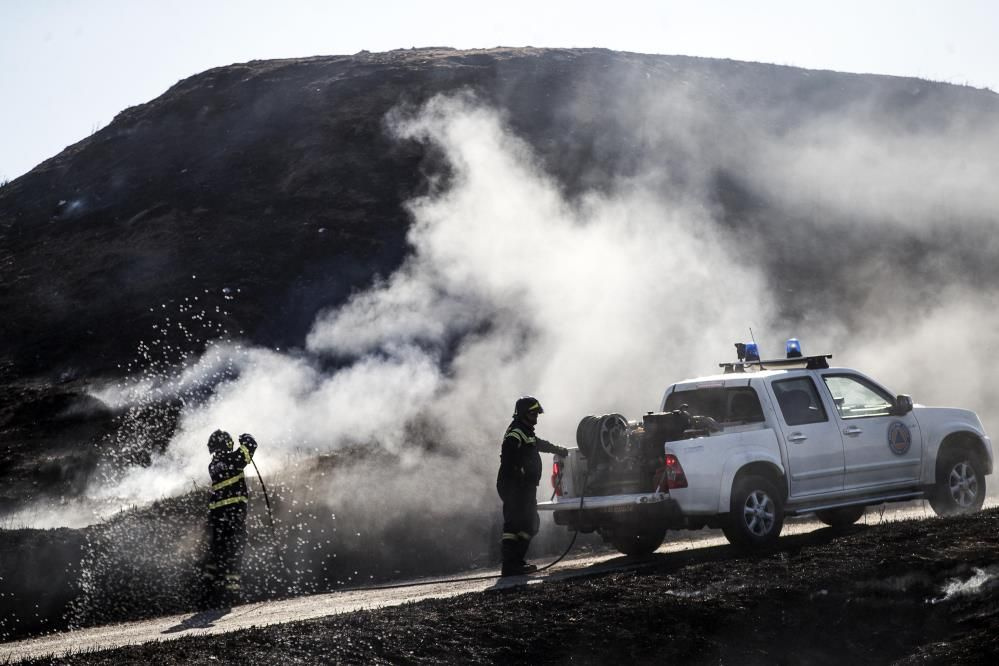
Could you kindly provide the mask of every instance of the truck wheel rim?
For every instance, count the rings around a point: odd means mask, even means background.
[[[774,524],[775,516],[774,503],[767,493],[760,489],[749,494],[744,506],[744,521],[749,532],[756,536],[764,536],[770,533]]]
[[[951,496],[955,503],[961,507],[968,507],[973,505],[978,495],[978,489],[977,478],[973,469],[967,462],[961,462],[953,467],[949,476],[949,488]]]

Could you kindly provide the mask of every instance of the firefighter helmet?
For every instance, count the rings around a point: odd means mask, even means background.
[[[208,441],[208,449],[213,454],[218,453],[222,453],[231,451],[234,445],[233,441],[230,434],[220,429],[212,433]]]
[[[523,396],[516,401],[515,406],[515,411],[513,416],[516,418],[521,418],[526,417],[528,413],[533,412],[540,414],[545,413],[539,401],[532,396]]]

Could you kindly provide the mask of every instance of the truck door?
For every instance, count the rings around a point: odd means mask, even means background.
[[[806,375],[776,380],[769,384],[769,391],[778,408],[780,424],[785,444],[789,476],[789,488],[791,497],[796,497],[835,492],[843,489],[844,477],[844,450],[838,424],[830,418],[811,377]]]
[[[886,390],[864,377],[852,373],[830,372],[821,375],[836,408],[836,419],[843,436],[845,463],[844,485],[846,489],[860,489],[868,486],[911,485],[919,478],[922,454],[922,435],[916,420],[911,412],[903,416],[892,415],[893,398]]]

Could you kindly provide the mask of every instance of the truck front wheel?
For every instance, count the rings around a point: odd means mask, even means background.
[[[981,509],[985,498],[985,479],[982,465],[978,457],[963,449],[946,451],[941,457],[937,469],[937,482],[929,494],[929,502],[935,513],[941,516],[973,513]]]
[[[754,550],[770,548],[775,545],[782,529],[784,518],[783,502],[777,487],[768,478],[754,475],[747,475],[737,481],[732,492],[729,517],[723,523],[723,532],[728,541],[735,546]]]
[[[611,543],[622,554],[633,557],[645,557],[653,553],[662,543],[666,533],[666,527],[645,527],[638,529],[628,530],[616,533],[611,538]]]

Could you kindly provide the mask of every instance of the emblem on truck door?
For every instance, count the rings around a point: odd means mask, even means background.
[[[887,431],[888,444],[891,451],[897,455],[903,455],[907,453],[911,447],[912,439],[911,433],[908,427],[903,423],[899,421],[895,421],[890,424]]]

